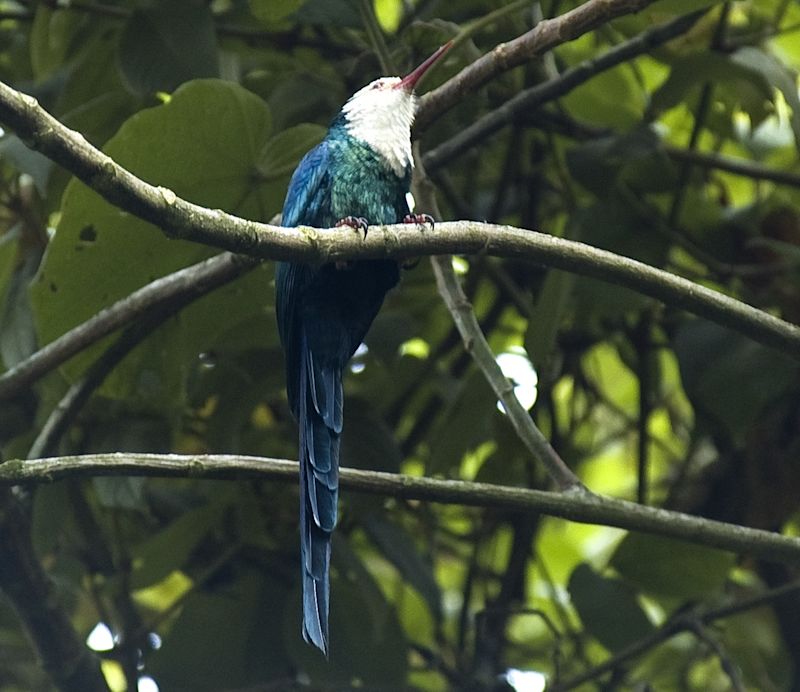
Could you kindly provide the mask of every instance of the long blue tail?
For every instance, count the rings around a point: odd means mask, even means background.
[[[300,520],[303,602],[303,636],[306,641],[315,645],[327,656],[328,652],[329,576],[331,538],[337,519],[339,448],[342,426],[343,396],[341,367],[320,363],[314,356],[303,337],[300,358],[300,379],[298,395],[298,418],[300,433]]]

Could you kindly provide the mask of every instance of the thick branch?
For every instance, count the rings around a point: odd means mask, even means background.
[[[555,18],[542,20],[530,31],[507,43],[500,44],[491,51],[466,67],[440,87],[422,96],[416,120],[418,130],[422,130],[452,107],[468,93],[474,91],[501,73],[524,63],[534,57],[561,44],[573,40],[616,17],[638,12],[657,0],[589,0],[578,7]]]
[[[31,145],[68,169],[112,203],[162,228],[166,234],[258,257],[316,263],[350,259],[405,258],[441,254],[484,254],[529,260],[619,284],[715,321],[800,359],[800,329],[727,296],[636,261],[579,243],[513,227],[461,221],[438,224],[436,231],[424,232],[404,224],[374,228],[365,240],[358,234],[338,229],[287,228],[245,220],[218,210],[210,210],[178,198],[170,189],[148,185],[89,144],[80,134],[68,129],[38,106],[35,100],[0,83],[0,120],[6,123]]]
[[[711,520],[597,495],[586,491],[555,492],[451,480],[443,480],[372,471],[340,469],[341,487],[377,495],[490,508],[528,513],[542,513],[582,523],[591,523],[656,534],[776,561],[800,562],[800,539],[779,534]],[[42,483],[66,478],[120,475],[216,479],[270,479],[286,482],[297,482],[298,466],[296,461],[231,455],[186,456],[128,453],[56,457],[29,461],[9,461],[0,465],[0,484]]]

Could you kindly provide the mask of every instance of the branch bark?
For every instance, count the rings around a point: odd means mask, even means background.
[[[780,534],[702,518],[581,491],[553,492],[481,483],[408,476],[400,474],[343,468],[340,472],[341,488],[377,495],[529,513],[542,513],[578,522],[603,525],[661,535],[779,562],[800,563],[800,539]],[[216,479],[269,479],[282,482],[298,482],[298,463],[290,460],[232,455],[203,455],[197,456],[132,453],[112,453],[59,457],[26,461],[14,460],[0,464],[0,485],[53,482],[58,479],[118,475]]]
[[[545,468],[560,490],[586,490],[582,483],[556,452],[535,424],[529,414],[516,397],[513,385],[503,373],[483,333],[472,308],[463,291],[452,267],[452,258],[448,256],[434,258],[433,267],[439,289],[467,350],[485,375],[486,379],[501,402],[515,431],[531,453]]]
[[[440,223],[435,231],[424,232],[404,224],[374,227],[367,238],[339,229],[287,228],[245,220],[218,210],[210,210],[178,198],[173,191],[145,183],[88,143],[81,135],[67,128],[39,107],[36,100],[0,83],[0,119],[19,134],[27,143],[72,172],[110,202],[158,226],[170,237],[187,239],[255,257],[317,263],[351,259],[406,258],[442,254],[484,254],[528,260],[622,285],[727,326],[800,359],[800,329],[736,300],[640,262],[583,244],[524,229],[465,221]]]

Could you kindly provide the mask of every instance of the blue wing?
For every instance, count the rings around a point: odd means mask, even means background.
[[[295,415],[298,416],[298,401],[297,392],[299,384],[301,339],[298,315],[301,295],[313,277],[313,270],[305,265],[283,262],[279,262],[276,271],[276,314],[279,331],[286,359],[287,390],[290,405]],[[317,225],[321,209],[329,193],[329,171],[328,166],[330,155],[328,142],[323,141],[303,158],[291,178],[282,213],[282,226],[293,227],[299,225]]]
[[[317,225],[318,217],[330,190],[329,172],[330,146],[328,142],[324,140],[320,144],[306,154],[300,162],[291,179],[287,193],[282,213],[282,226],[287,227],[294,227],[298,225]]]

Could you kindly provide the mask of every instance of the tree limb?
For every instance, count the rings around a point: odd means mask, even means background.
[[[800,539],[780,534],[707,519],[581,491],[554,492],[473,482],[417,477],[391,473],[343,468],[340,472],[340,483],[342,488],[378,495],[530,513],[542,513],[578,522],[604,525],[661,535],[779,562],[800,563]],[[270,479],[283,482],[298,482],[298,463],[290,460],[233,455],[166,455],[139,453],[110,453],[59,457],[26,461],[14,460],[0,464],[0,485],[50,482],[63,478],[129,475],[205,479]]]
[[[288,260],[315,264],[350,259],[406,258],[440,254],[486,254],[532,261],[622,285],[722,324],[800,359],[800,328],[722,294],[637,261],[580,243],[514,227],[463,221],[437,224],[437,230],[423,232],[404,224],[374,227],[366,239],[341,229],[286,228],[251,221],[184,201],[169,189],[148,185],[40,108],[36,100],[0,83],[0,120],[15,130],[25,142],[66,168],[115,205],[158,226],[170,237],[181,238],[261,258]]]
[[[554,18],[542,20],[531,30],[507,43],[501,43],[439,87],[427,93],[421,98],[416,120],[416,129],[421,131],[452,107],[468,93],[474,91],[501,73],[524,63],[534,57],[561,44],[572,40],[617,17],[637,12],[652,4],[657,0],[589,0],[574,9]]]
[[[545,468],[560,490],[585,490],[584,486],[556,452],[535,424],[529,414],[516,397],[513,385],[503,373],[481,329],[471,305],[464,294],[452,267],[452,258],[447,256],[433,258],[433,268],[440,294],[443,298],[468,351],[484,374],[486,379],[501,402],[515,431],[530,452]]]

